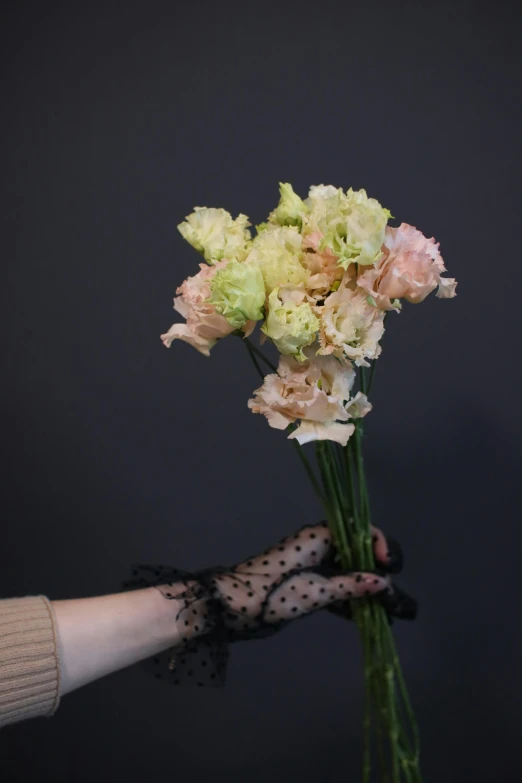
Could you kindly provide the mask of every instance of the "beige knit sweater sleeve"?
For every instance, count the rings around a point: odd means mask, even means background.
[[[43,595],[16,598],[0,599],[0,727],[25,719],[38,716],[51,716],[56,712],[60,699],[60,667],[56,631],[56,622],[50,601]]]

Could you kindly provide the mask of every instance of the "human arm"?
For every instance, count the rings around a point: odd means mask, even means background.
[[[211,601],[218,603],[229,640],[255,639],[278,630],[290,621],[324,608],[349,619],[351,599],[374,594],[391,595],[392,603],[386,610],[395,616],[412,619],[412,603],[406,606],[395,600],[388,574],[398,572],[397,551],[378,529],[373,529],[374,554],[380,573],[341,572],[334,562],[331,537],[325,523],[315,526],[307,525],[264,552],[234,566],[216,571],[210,596],[197,579],[166,580],[159,577],[157,567],[153,568],[154,586],[139,584],[124,592],[89,598],[50,601],[44,596],[0,600],[0,726],[30,717],[55,714],[60,696],[112,672],[146,659],[157,663],[163,650],[169,658],[169,670],[175,658],[181,659],[175,670],[181,674],[184,644],[212,631]]]
[[[57,638],[61,672],[61,696],[66,694],[83,685],[142,660],[181,642],[180,629],[176,619],[176,601],[165,601],[161,593],[154,587],[139,590],[87,598],[51,601],[56,620]],[[173,594],[186,588],[181,584],[170,587]]]

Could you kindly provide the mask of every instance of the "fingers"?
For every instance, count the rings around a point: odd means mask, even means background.
[[[410,620],[414,620],[417,615],[417,601],[399,588],[394,585],[390,591],[384,591],[378,598],[386,610],[389,615],[399,619]]]
[[[377,562],[381,564],[387,572],[396,574],[402,570],[403,564],[403,554],[400,545],[396,540],[389,536],[385,536],[380,529],[372,525],[370,527],[372,538],[374,555]]]
[[[326,607],[334,602],[374,595],[387,589],[390,585],[388,578],[365,572],[356,572],[328,578],[312,572],[298,573],[286,580],[271,593],[267,602],[264,615],[265,622],[274,623],[302,616]]]
[[[280,574],[291,570],[316,566],[328,555],[332,548],[332,537],[326,521],[318,524],[304,526],[294,534],[283,539],[275,546],[266,550],[260,555],[250,558],[239,565],[233,570],[252,573]]]
[[[388,547],[386,538],[381,530],[371,524],[370,531],[372,536],[373,550],[375,559],[384,565],[387,565],[388,559]]]
[[[274,546],[257,555],[250,558],[235,566],[234,570],[256,574],[274,575],[301,568],[307,568],[317,566],[321,564],[329,564],[334,568],[333,556],[336,552],[331,533],[326,522],[313,525],[305,525],[294,534],[284,538]],[[402,570],[403,562],[402,550],[398,542],[391,537],[387,536],[377,527],[371,526],[371,531],[374,554],[378,564],[389,573],[398,573]]]
[[[394,618],[404,620],[412,620],[416,619],[418,608],[417,601],[395,585],[392,584],[389,589],[381,592],[376,595],[376,600],[381,603],[388,615],[390,624]],[[350,601],[342,601],[324,607],[328,612],[336,615],[348,620],[352,620],[352,606]]]

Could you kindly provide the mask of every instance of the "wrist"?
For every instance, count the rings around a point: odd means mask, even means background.
[[[207,613],[207,598],[190,599],[191,588],[196,585],[197,581],[191,580],[186,584],[178,583],[159,585],[155,587],[147,588],[152,594],[149,599],[153,608],[152,627],[149,631],[157,643],[165,647],[178,645],[183,642],[202,635],[208,630],[205,620]],[[188,591],[189,596],[177,600],[175,596]],[[186,605],[190,601],[190,608]]]

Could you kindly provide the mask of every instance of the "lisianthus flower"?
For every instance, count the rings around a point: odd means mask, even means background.
[[[317,332],[319,328],[319,322],[308,302],[300,301],[304,296],[304,289],[293,286],[274,288],[268,298],[268,312],[261,331],[272,340],[280,352],[285,355],[292,355],[302,362],[305,358],[302,348],[315,342]],[[297,291],[297,301],[294,295]]]
[[[345,194],[342,189],[322,185],[312,187],[305,203],[309,209],[303,230],[304,234],[319,231],[323,234],[320,249],[329,248],[339,259],[338,263],[346,270],[350,264],[371,265],[380,257],[387,222],[392,214],[376,200],[368,197],[365,190],[354,191],[350,188]]]
[[[270,215],[268,219],[270,223],[275,223],[281,226],[290,225],[299,227],[302,225],[303,215],[309,210],[304,202],[295,192],[290,183],[279,183],[280,193],[280,200],[278,206]]]
[[[366,359],[377,359],[381,352],[380,340],[384,332],[384,312],[378,309],[367,301],[367,293],[359,288],[352,288],[349,271],[343,278],[340,287],[326,298],[323,306],[314,308],[320,318],[321,324],[319,334],[320,346],[319,353],[324,355],[333,354],[339,356],[343,354],[355,361],[356,366],[369,366]]]
[[[299,421],[299,426],[287,437],[297,439],[300,444],[316,440],[332,440],[344,446],[354,431],[354,425],[348,421],[352,417],[345,403],[350,400],[350,394],[356,376],[351,362],[333,357],[315,356],[314,348],[307,348],[303,364],[290,357],[281,356],[277,372],[266,376],[262,386],[254,392],[254,396],[247,404],[253,412],[265,415],[271,427],[284,430],[292,423]]]
[[[346,410],[349,414],[351,418],[362,418],[368,414],[372,409],[372,405],[369,401],[366,394],[359,391],[346,406]]]
[[[290,283],[296,285],[307,280],[308,274],[305,268],[301,265],[299,258],[302,245],[302,238],[297,228],[288,226],[280,227],[269,224],[264,230],[255,237],[245,262],[257,265],[262,273],[265,284],[266,294],[270,295],[275,287]]]
[[[319,249],[323,235],[320,231],[315,231],[303,237],[303,246],[304,252],[301,257],[303,266],[307,269],[310,275],[306,285],[307,290],[311,298],[317,301],[326,297],[340,282],[345,270],[338,264],[339,258],[327,247],[322,250]]]
[[[440,298],[453,298],[456,294],[456,279],[440,277],[446,269],[439,251],[439,243],[435,243],[434,238],[428,239],[413,226],[403,223],[397,228],[387,227],[384,240],[382,257],[373,268],[365,271],[360,275],[357,282],[372,298],[379,309],[387,310],[399,308],[398,300],[403,298],[412,303],[420,303],[438,286],[436,296]]]
[[[241,214],[234,220],[226,210],[206,207],[195,207],[194,212],[187,216],[185,221],[178,225],[178,229],[182,235],[198,252],[202,253],[207,263],[214,264],[225,258],[243,260],[247,254],[252,239],[247,227],[251,225],[246,215]]]
[[[232,260],[222,268],[217,270],[210,283],[211,296],[210,301],[214,306],[217,313],[223,315],[229,324],[236,329],[242,329],[247,321],[257,321],[263,319],[263,307],[265,303],[265,288],[263,279],[260,269],[254,264],[241,263],[236,260]]]
[[[230,334],[237,328],[227,322],[224,316],[216,312],[215,306],[210,302],[212,278],[229,263],[227,259],[211,267],[200,263],[200,272],[193,276],[186,279],[176,292],[178,296],[174,299],[174,309],[186,319],[186,323],[175,323],[166,333],[161,335],[161,340],[166,347],[170,347],[174,340],[179,339],[189,343],[204,355],[209,356],[210,350],[218,340]],[[250,333],[255,326],[255,321],[247,321],[242,327],[246,335]]]

